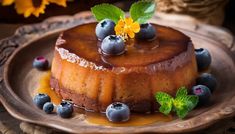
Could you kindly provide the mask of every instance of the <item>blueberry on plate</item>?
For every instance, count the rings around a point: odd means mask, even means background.
[[[137,34],[136,32],[136,38],[138,39],[145,40],[149,40],[154,38],[156,33],[156,31],[154,27],[149,23],[144,23],[146,24],[141,24],[140,26],[140,30]]]
[[[43,111],[46,111],[44,112],[48,114],[52,113],[53,109],[54,111],[54,107],[53,103],[49,102],[46,102],[43,106]]]
[[[33,99],[34,104],[35,104],[38,108],[43,109],[43,105],[47,102],[50,102],[51,100],[51,98],[46,94],[45,94],[40,93],[36,95]]]
[[[61,103],[57,108],[57,113],[60,117],[64,118],[68,118],[72,116],[73,111],[73,107],[72,103],[66,102],[68,101],[65,101],[61,102]]]
[[[211,62],[211,56],[208,50],[203,48],[198,48],[200,49],[195,49],[195,53],[196,57],[198,70],[201,71],[206,69],[210,66]]]
[[[199,98],[199,100],[198,105],[202,105],[208,103],[211,97],[211,92],[209,88],[203,85],[195,85],[197,86],[193,86],[192,89],[192,93],[193,95],[197,95]]]
[[[130,116],[130,112],[129,107],[125,104],[120,102],[116,102],[111,104],[107,107],[106,112],[106,117],[107,117],[109,121],[114,122],[123,122],[128,121]]]
[[[115,27],[115,23],[111,20],[109,19],[105,19],[101,21],[97,24],[95,31],[96,35],[100,41],[101,40],[102,40],[109,35],[111,35],[115,34],[114,27]]]
[[[47,70],[49,66],[49,62],[48,61],[45,57],[41,56],[39,56],[35,58],[33,62],[33,67],[34,67],[40,70]]]
[[[211,74],[208,73],[204,73],[200,75],[196,80],[196,84],[199,85],[204,85],[208,87],[211,91],[213,94],[213,92],[216,88],[217,84],[217,81],[215,77]]]
[[[108,55],[120,55],[124,53],[125,51],[125,45],[123,39],[119,36],[114,35],[110,35],[106,37],[105,37],[101,44],[101,50],[103,54]]]

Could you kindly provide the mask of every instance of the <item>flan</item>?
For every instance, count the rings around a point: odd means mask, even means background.
[[[51,70],[52,74],[50,82],[51,87],[64,99],[70,99],[78,106],[90,111],[100,112],[104,112],[107,106],[114,102],[122,102],[128,105],[131,111],[144,113],[156,111],[159,107],[154,97],[157,92],[161,91],[166,92],[174,96],[178,88],[184,86],[189,88],[195,84],[195,80],[197,76],[197,67],[193,43],[189,37],[178,31],[168,27],[152,24],[156,30],[156,37],[151,40],[146,40],[130,39],[125,42],[126,49],[124,54],[116,56],[108,56],[101,53],[100,49],[101,41],[98,40],[95,33],[95,28],[97,23],[93,23],[83,24],[63,32],[59,37],[56,42],[53,61]]]

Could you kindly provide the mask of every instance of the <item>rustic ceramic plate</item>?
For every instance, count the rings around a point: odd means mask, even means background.
[[[40,24],[30,26],[26,26],[19,29],[14,36],[11,37],[0,42],[1,43],[0,48],[1,53],[0,58],[0,65],[5,64],[4,71],[0,68],[2,73],[0,76],[1,87],[0,94],[0,99],[10,114],[19,119],[25,121],[37,124],[48,126],[69,132],[76,133],[129,133],[154,132],[165,133],[188,132],[198,130],[204,128],[221,119],[235,115],[235,63],[234,56],[230,50],[221,42],[214,38],[208,37],[198,33],[182,29],[178,29],[180,30],[192,38],[196,48],[203,47],[209,50],[213,58],[211,69],[210,68],[211,73],[215,75],[218,80],[218,88],[214,93],[210,104],[204,107],[193,110],[187,118],[183,120],[176,119],[172,121],[164,123],[157,123],[143,126],[133,127],[135,126],[125,127],[116,127],[97,125],[87,123],[82,116],[78,114],[70,119],[63,119],[55,115],[48,115],[34,106],[32,102],[32,91],[38,87],[38,81],[43,72],[38,71],[32,67],[32,62],[34,57],[40,55],[44,55],[51,61],[53,54],[53,50],[56,39],[61,31],[79,24],[88,22],[93,20],[91,17],[90,13],[82,13],[72,17],[63,16],[61,17],[52,18]]]

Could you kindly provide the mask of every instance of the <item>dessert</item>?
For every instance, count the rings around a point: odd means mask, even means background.
[[[216,87],[216,79],[210,74],[205,73],[197,78],[198,74],[197,69],[200,71],[208,68],[211,63],[211,57],[208,50],[201,48],[194,51],[194,47],[191,39],[182,33],[171,28],[146,22],[155,11],[153,2],[140,1],[132,5],[130,11],[130,17],[125,18],[124,12],[116,7],[108,4],[103,4],[93,7],[92,11],[94,15],[99,22],[94,22],[80,25],[71,29],[64,31],[59,37],[56,42],[51,71],[50,86],[47,85],[45,90],[38,90],[39,94],[35,96],[34,101],[35,105],[42,109],[47,113],[51,113],[54,108],[53,103],[62,102],[57,107],[56,111],[59,116],[63,118],[68,118],[72,116],[73,111],[73,106],[81,107],[89,111],[101,112],[105,112],[107,119],[111,122],[125,122],[129,120],[131,112],[138,112],[145,113],[158,111],[166,115],[175,112],[178,117],[182,119],[194,108],[199,104],[203,104],[209,102],[212,92]],[[45,97],[49,98],[52,96],[52,102],[48,101],[44,101]],[[39,65],[43,65],[45,62],[33,61]],[[115,14],[111,14],[107,9],[113,10]],[[55,98],[54,90],[60,97]],[[139,8],[145,6],[144,10]],[[187,94],[189,89],[191,94]],[[33,67],[38,68],[38,66]]]
[[[108,56],[100,52],[101,41],[96,38],[95,30],[97,23],[90,23],[81,25],[63,32],[58,39],[56,43],[52,67],[51,87],[65,99],[70,99],[78,106],[83,107],[87,110],[104,112],[108,105],[114,102],[122,102],[128,105],[131,111],[138,112],[149,112],[157,110],[158,106],[154,98],[155,93],[159,91],[164,91],[174,96],[179,87],[184,86],[190,88],[195,84],[195,80],[197,76],[197,67],[193,45],[189,37],[178,31],[168,27],[161,26],[156,24],[151,24],[155,29],[157,34],[155,38],[150,41],[134,39],[130,39],[125,42],[126,50],[124,54],[117,56]]]

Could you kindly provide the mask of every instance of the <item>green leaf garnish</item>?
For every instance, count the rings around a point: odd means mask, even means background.
[[[176,95],[176,99],[178,97],[185,96],[189,93],[187,93],[187,88],[185,87],[180,87],[177,91]]]
[[[179,88],[176,94],[176,95],[175,99],[168,94],[167,93],[159,92],[156,93],[155,97],[157,101],[161,106],[160,105],[159,111],[164,114],[168,114],[172,111],[176,112],[176,114],[179,118],[183,119],[192,109],[196,107],[197,104],[199,99],[198,96],[194,95],[187,95],[188,93],[186,88],[184,87],[180,87],[182,88]]]
[[[141,24],[145,23],[146,21],[152,17],[155,11],[155,2],[153,1],[141,1],[137,2],[133,4],[132,5],[130,9],[130,13],[131,17],[134,21],[136,21]]]
[[[165,115],[169,114],[172,109],[172,105],[173,101],[172,102],[173,98],[171,96],[166,93],[162,92],[158,92],[156,95],[156,98],[160,105],[161,105],[159,110],[161,110],[159,111],[165,114]]]
[[[110,19],[116,23],[117,23],[120,18],[124,18],[125,16],[125,15],[124,11],[123,11],[119,8],[113,5],[104,3],[104,4],[97,5],[91,8],[91,10],[93,14],[97,21],[100,21],[104,19]]]

